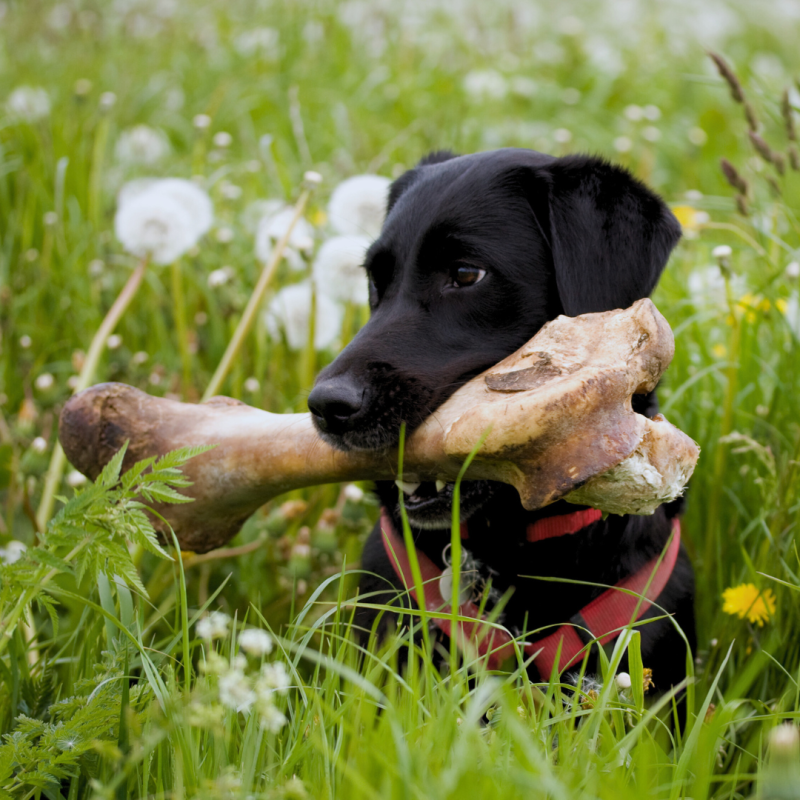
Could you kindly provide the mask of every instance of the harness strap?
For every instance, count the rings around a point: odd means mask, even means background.
[[[623,629],[646,613],[665,587],[673,571],[680,547],[680,521],[674,518],[672,535],[665,553],[652,559],[636,572],[605,591],[588,604],[566,624],[560,626],[552,633],[538,641],[525,643],[522,648],[526,656],[535,656],[535,662],[541,678],[548,677],[555,670],[559,674],[582,659],[589,641],[598,640],[602,645],[616,638]],[[397,576],[420,607],[435,615],[432,621],[448,636],[453,636],[450,605],[442,601],[438,583],[443,572],[422,552],[416,551],[422,579],[423,602],[418,598],[405,543],[395,530],[385,509],[381,512],[381,530],[384,547]],[[472,619],[457,622],[456,645],[461,649],[486,658],[489,669],[498,669],[503,661],[514,654],[513,638],[505,629],[488,623],[475,604],[468,600],[459,607],[459,616]]]

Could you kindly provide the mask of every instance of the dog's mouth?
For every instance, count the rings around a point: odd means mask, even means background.
[[[408,518],[412,526],[424,529],[436,529],[447,528],[451,525],[455,486],[454,482],[432,481],[419,482],[397,481],[398,486],[403,490],[403,501]],[[463,481],[460,487],[459,510],[459,521],[464,522],[487,501],[491,493],[491,484],[487,481]]]

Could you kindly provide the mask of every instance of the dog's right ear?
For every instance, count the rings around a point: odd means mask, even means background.
[[[438,150],[430,153],[423,157],[414,168],[404,173],[391,184],[387,208],[387,215],[399,198],[415,181],[418,177],[421,168],[446,161],[456,157],[458,155],[448,150]]]

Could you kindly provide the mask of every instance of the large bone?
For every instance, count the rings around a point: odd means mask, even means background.
[[[672,330],[650,300],[644,298],[626,310],[557,318],[544,326],[528,344],[457,391],[409,436],[405,449],[405,480],[453,480],[482,436],[486,437],[465,475],[467,479],[488,479],[513,484],[527,509],[540,508],[560,498],[617,513],[649,514],[661,503],[679,495],[691,475],[699,453],[696,443],[660,416],[650,420],[631,411],[631,395],[653,390],[674,353]],[[93,480],[126,439],[129,443],[124,469],[141,459],[190,445],[217,444],[216,448],[191,460],[183,469],[194,484],[185,493],[196,499],[194,503],[159,507],[185,549],[204,552],[226,543],[257,508],[285,491],[319,484],[364,479],[388,479],[397,477],[397,451],[339,452],[326,443],[314,428],[310,414],[272,414],[220,396],[200,406],[153,397],[125,384],[109,383],[92,387],[70,399],[60,418],[60,439],[70,462]]]

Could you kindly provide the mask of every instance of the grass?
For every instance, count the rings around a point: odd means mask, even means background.
[[[783,176],[750,143],[743,114],[703,51],[711,43],[733,62],[771,148],[790,152],[780,94],[797,73],[795,23],[758,4],[637,6],[631,19],[617,3],[573,3],[570,13],[504,3],[409,6],[334,2],[53,3],[2,3],[2,99],[22,84],[46,88],[51,113],[31,123],[0,115],[0,542],[22,541],[38,556],[1,569],[0,620],[11,620],[0,657],[0,798],[277,797],[732,798],[750,796],[769,765],[766,743],[771,728],[800,714],[798,491],[800,452],[798,277],[789,264],[800,259],[797,174],[789,166]],[[140,176],[201,176],[215,203],[216,227],[173,268],[149,267],[142,287],[116,329],[122,344],[101,356],[96,379],[120,380],[152,392],[199,400],[219,363],[262,270],[253,254],[252,203],[268,198],[296,202],[305,170],[319,170],[324,179],[305,212],[320,241],[326,236],[326,200],[340,179],[365,171],[393,177],[427,151],[445,146],[465,153],[493,146],[526,146],[550,152],[597,151],[626,164],[681,210],[686,232],[653,299],[675,330],[677,350],[660,396],[664,413],[703,447],[682,531],[697,571],[698,658],[689,690],[689,724],[682,733],[667,724],[672,699],[647,700],[637,684],[621,695],[612,679],[624,646],[635,665],[639,638],[632,631],[609,653],[599,687],[574,698],[556,679],[533,687],[521,668],[493,674],[481,664],[459,664],[439,674],[409,628],[404,640],[424,652],[403,671],[396,665],[401,638],[361,650],[350,633],[360,548],[378,510],[331,485],[282,498],[255,515],[226,551],[168,560],[142,547],[129,552],[119,519],[102,516],[123,501],[105,498],[91,515],[78,497],[72,529],[52,519],[46,537],[34,525],[61,408],[101,321],[137,263],[113,238],[115,194],[124,181]],[[338,349],[292,351],[258,316],[222,391],[273,411],[303,410],[314,375]],[[237,649],[238,632],[251,626],[271,631],[276,646],[265,662],[285,664],[292,688],[269,701],[288,721],[275,732],[259,724],[262,712],[238,713],[219,703],[220,684]],[[123,164],[114,153],[121,132],[143,122],[166,133],[170,152],[154,165]],[[745,582],[775,593],[775,609],[763,627],[722,611],[722,592]],[[212,607],[236,617],[226,637],[209,642],[197,635],[196,622]],[[742,215],[718,165],[724,156],[748,181],[748,215]],[[350,306],[338,342],[345,345],[366,318],[366,309]],[[732,247],[727,285],[711,252],[723,243]],[[247,655],[240,681],[257,681],[261,660]],[[211,287],[208,274],[230,264],[233,279]],[[300,277],[282,264],[270,292]],[[84,576],[71,565],[89,551],[96,560]],[[230,146],[213,144],[220,130],[232,134]],[[192,124],[201,112],[211,118],[210,129]]]

